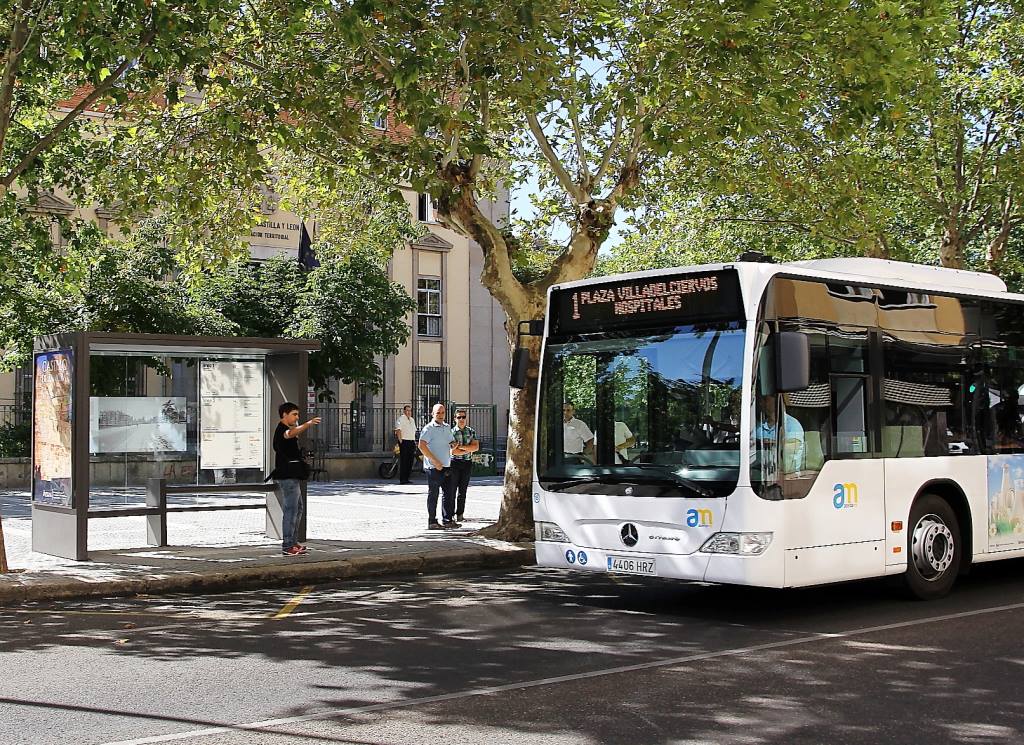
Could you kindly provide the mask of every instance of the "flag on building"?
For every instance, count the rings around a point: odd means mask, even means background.
[[[311,244],[311,239],[303,220],[301,224],[298,252],[298,261],[301,266],[306,269],[312,269],[320,265]]]

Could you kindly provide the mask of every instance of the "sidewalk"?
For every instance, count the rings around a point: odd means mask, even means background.
[[[91,519],[89,536],[90,562],[74,562],[30,551],[31,527],[27,492],[0,492],[0,506],[10,566],[17,571],[0,576],[0,605],[29,600],[150,593],[227,590],[315,582],[390,574],[430,572],[530,564],[534,561],[532,547],[473,537],[470,533],[496,520],[501,498],[501,479],[476,479],[471,486],[462,530],[426,531],[425,483],[402,486],[392,481],[348,481],[309,484],[307,556],[282,557],[279,542],[264,537],[264,511],[254,510],[171,514],[168,519],[169,547],[146,547],[144,517]],[[214,503],[252,500],[252,496],[220,495],[178,498],[178,502]],[[125,496],[109,492],[94,496],[93,503],[121,503]]]

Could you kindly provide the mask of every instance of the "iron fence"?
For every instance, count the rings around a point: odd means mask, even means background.
[[[395,424],[405,405],[401,403],[385,406],[367,405],[354,401],[347,404],[317,404],[309,409],[309,416],[321,416],[321,422],[312,435],[315,449],[323,454],[376,452],[389,451],[395,444]],[[454,425],[455,409],[466,408],[469,424],[474,430],[481,445],[479,453],[474,459],[479,473],[495,473],[499,456],[503,457],[497,437],[497,407],[492,404],[462,404],[447,402],[446,407],[449,423]],[[417,431],[430,420],[430,412],[417,412],[414,406],[414,418],[417,424]]]
[[[30,423],[30,407],[25,405],[16,403],[0,402],[0,426],[6,427]]]
[[[386,406],[361,404],[358,400],[345,404],[319,404],[309,409],[309,416],[321,416],[321,423],[312,433],[314,446],[319,455],[389,451],[395,444],[394,430],[396,421],[402,413],[405,404],[400,403]],[[474,459],[477,473],[496,473],[504,461],[506,441],[504,434],[498,437],[497,408],[494,404],[463,404],[448,402],[446,407],[450,424],[455,424],[455,408],[466,408],[469,424],[474,430],[481,445],[479,453]],[[5,438],[0,436],[0,451],[5,455],[28,455],[28,427],[31,421],[31,407],[13,403],[0,402],[0,429],[7,430]],[[417,412],[414,408],[417,431],[430,420],[429,412]]]

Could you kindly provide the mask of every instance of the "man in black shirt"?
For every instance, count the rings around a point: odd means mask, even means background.
[[[320,417],[314,417],[302,425],[298,425],[299,409],[295,403],[287,402],[279,406],[280,421],[274,434],[273,445],[275,453],[275,468],[271,475],[281,498],[283,507],[282,526],[282,554],[290,556],[300,555],[308,552],[305,547],[297,543],[295,536],[304,508],[302,497],[301,481],[308,478],[308,466],[303,462],[297,438],[312,426],[320,423]]]

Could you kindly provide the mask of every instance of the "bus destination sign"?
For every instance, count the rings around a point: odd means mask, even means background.
[[[638,325],[685,324],[718,319],[738,319],[741,311],[737,275],[733,270],[672,275],[592,285],[556,291],[552,300],[554,333],[583,333]]]

